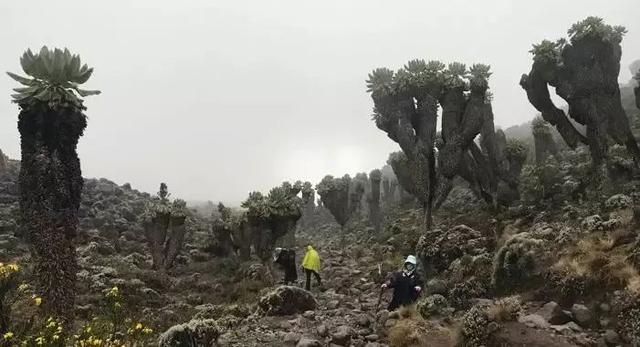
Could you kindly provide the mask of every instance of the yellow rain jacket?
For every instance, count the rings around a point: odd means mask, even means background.
[[[305,255],[303,259],[302,266],[303,268],[315,271],[315,272],[319,272],[320,270],[320,258],[317,252],[311,245],[307,246]]]

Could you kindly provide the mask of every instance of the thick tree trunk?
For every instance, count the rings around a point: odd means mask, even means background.
[[[543,165],[548,157],[549,155],[558,156],[559,154],[556,144],[552,137],[550,133],[547,132],[533,131],[534,142],[535,152],[535,159],[536,165]]]
[[[153,268],[157,270],[163,268],[165,244],[166,238],[171,221],[171,217],[169,213],[156,212],[155,216],[149,221],[145,222],[143,226],[147,242],[153,261]]]
[[[373,173],[369,175],[370,179],[371,190],[370,194],[369,203],[369,217],[371,225],[373,226],[376,232],[380,231],[381,218],[380,211],[380,193],[381,179],[379,175]]]
[[[186,229],[185,222],[186,216],[172,216],[170,223],[170,230],[171,230],[169,238],[166,243],[164,253],[163,265],[165,269],[170,269],[174,264],[175,260],[180,252],[184,243],[185,233],[186,235]]]
[[[80,110],[64,108],[53,111],[46,103],[34,101],[21,105],[18,126],[21,136],[21,146],[22,158],[19,178],[20,194],[21,221],[32,246],[32,255],[34,262],[34,277],[37,281],[36,290],[41,297],[45,316],[51,316],[61,320],[66,327],[70,327],[73,321],[77,266],[75,240],[78,224],[78,211],[83,183],[79,159],[76,150],[77,143],[87,125],[86,117]]]
[[[1,173],[5,172],[8,166],[7,160],[5,156],[2,151],[1,149],[0,152],[0,173]]]

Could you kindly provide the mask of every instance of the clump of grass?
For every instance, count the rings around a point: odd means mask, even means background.
[[[413,306],[406,307],[402,307],[397,311],[399,319],[395,325],[389,329],[388,338],[389,336],[389,343],[391,347],[419,347],[426,346],[425,336],[423,332],[425,322]]]
[[[516,320],[523,310],[522,304],[519,296],[509,296],[501,299],[497,301],[487,309],[487,314],[490,321],[499,322],[506,322]]]
[[[598,286],[611,289],[620,289],[625,288],[636,292],[640,290],[640,275],[633,265],[628,261],[627,256],[621,249],[616,247],[620,242],[620,235],[616,234],[609,234],[607,235],[593,235],[579,241],[574,248],[571,249],[553,266],[552,270],[584,278]]]

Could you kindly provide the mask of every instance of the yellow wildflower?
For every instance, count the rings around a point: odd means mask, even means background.
[[[141,331],[145,334],[150,334],[154,331],[153,330],[147,327],[146,327]]]
[[[4,334],[3,333],[3,338],[6,340],[8,340],[14,337],[14,333],[12,332],[8,332]]]
[[[19,291],[23,291],[23,292],[27,290],[29,287],[29,285],[25,283],[23,283],[19,285],[18,289]]]
[[[15,272],[17,272],[19,270],[19,266],[17,264],[13,263],[14,264],[10,264],[9,263],[8,268],[11,270]]]
[[[42,298],[38,297],[35,297],[34,300],[36,306],[40,306],[42,302]]]
[[[138,323],[135,325],[135,329],[137,330],[141,330],[143,327],[142,323]]]

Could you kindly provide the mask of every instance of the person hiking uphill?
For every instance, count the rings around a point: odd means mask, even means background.
[[[392,299],[387,310],[392,311],[401,306],[405,306],[411,304],[416,301],[423,287],[423,282],[419,275],[416,272],[417,262],[415,256],[409,255],[406,259],[401,271],[396,271],[392,274],[390,279],[381,286],[382,291],[388,288],[393,288],[394,290]]]
[[[295,254],[295,250],[291,249],[283,248],[276,248],[274,255],[274,263],[279,264],[284,272],[284,277],[283,282],[285,285],[292,284],[296,282],[298,278],[296,268]]]
[[[306,248],[306,252],[302,263],[302,267],[306,274],[306,284],[305,289],[310,291],[311,285],[311,275],[313,274],[317,281],[319,286],[322,286],[321,279],[319,274],[320,268],[320,258],[316,250],[309,244]]]

